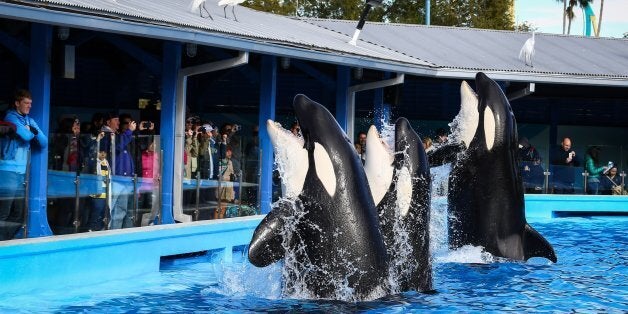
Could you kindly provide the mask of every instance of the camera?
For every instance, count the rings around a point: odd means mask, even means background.
[[[231,173],[233,174],[230,174],[230,181],[232,181],[232,182],[236,181],[236,177],[235,174]]]
[[[612,161],[609,161],[608,164],[608,169],[613,168],[614,164]]]
[[[240,125],[236,124],[234,124],[232,130],[234,131],[232,132],[236,132],[240,131],[241,127]]]
[[[151,125],[151,122],[149,121],[145,121],[141,122],[141,124],[142,128],[147,129],[149,129]]]

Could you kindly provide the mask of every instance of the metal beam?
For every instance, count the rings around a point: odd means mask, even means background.
[[[348,133],[348,128],[350,124],[353,124],[353,109],[349,107],[350,105],[349,100],[349,93],[348,91],[351,80],[351,75],[350,77],[351,69],[346,66],[337,66],[336,93],[336,119],[339,124],[344,131]]]
[[[119,36],[114,35],[110,34],[99,34],[99,38],[100,37],[116,47],[141,63],[154,74],[157,75],[161,74],[162,67],[162,63],[154,56],[131,42]]]
[[[173,205],[174,183],[174,174],[182,168],[176,167],[175,158],[171,152],[175,151],[176,110],[177,106],[176,102],[177,98],[177,79],[181,66],[182,44],[168,41],[163,44],[163,60],[161,102],[161,122],[160,126],[161,142],[161,149],[164,153],[162,163],[162,175],[161,182],[162,186],[161,203],[161,224],[167,224],[174,223]]]
[[[272,56],[262,56],[261,63],[261,73],[260,98],[259,127],[259,137],[260,153],[259,160],[261,161],[260,178],[260,188],[258,192],[260,201],[261,213],[266,214],[271,210],[272,194],[273,153],[273,150],[267,130],[266,122],[270,119],[275,121],[277,78],[277,58]]]
[[[317,80],[328,90],[335,90],[334,78],[329,76],[313,67],[303,61],[299,60],[291,59],[291,65]]]
[[[29,88],[31,92],[33,104],[30,115],[38,124],[43,134],[49,134],[50,106],[51,65],[52,41],[52,26],[41,24],[31,24],[30,60],[29,65]],[[29,219],[27,223],[29,237],[36,237],[53,235],[47,220],[47,179],[48,157],[48,147],[39,149],[37,145],[32,145],[28,201],[29,205]]]
[[[528,85],[524,88],[520,90],[510,93],[507,96],[508,100],[511,101],[527,96],[535,92],[535,83],[528,83]]]
[[[21,41],[6,33],[0,30],[0,44],[15,54],[18,58],[23,64],[29,64],[30,59],[29,58],[29,47]]]

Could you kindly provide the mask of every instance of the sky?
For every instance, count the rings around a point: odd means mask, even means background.
[[[562,18],[563,4],[554,0],[515,0],[515,16],[517,25],[525,21],[537,28],[537,32],[562,34]],[[605,0],[600,37],[609,37],[622,38],[624,33],[628,31],[628,0]],[[571,35],[584,35],[584,29],[583,12],[579,7],[575,12],[576,17],[572,20]],[[599,20],[600,4],[600,0],[594,0],[591,6]]]

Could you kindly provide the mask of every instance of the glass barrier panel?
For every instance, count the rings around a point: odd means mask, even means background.
[[[197,124],[187,123],[186,128],[184,162],[185,160],[183,187],[183,213],[189,216],[191,221],[228,218],[257,214],[259,210],[258,191],[259,187],[259,142],[256,130],[251,132],[243,132],[242,127],[236,124],[224,124],[220,131],[209,123],[201,123]]]
[[[554,194],[580,194],[584,193],[584,184],[583,167],[575,167],[554,165],[550,165],[549,193]]]
[[[141,151],[140,156],[136,161],[139,176],[137,178],[135,189],[137,200],[134,207],[132,216],[136,227],[158,224],[161,213],[161,177],[162,169],[161,162],[163,158],[161,150],[161,140],[159,136],[155,135],[140,135],[138,138],[138,150]]]
[[[64,133],[50,133],[47,197],[48,202],[47,209],[48,221],[54,234],[64,234],[82,232],[97,229],[98,223],[92,220],[96,217],[91,214],[90,210],[93,196],[102,194],[105,190],[104,178],[96,172],[100,139],[97,135]]]
[[[30,166],[30,154],[27,156],[18,156],[19,152],[11,153],[11,149],[4,149],[9,147],[15,142],[15,138],[7,132],[0,132],[0,147],[2,147],[0,154],[0,176],[3,180],[0,180],[0,241],[15,239],[26,237],[26,233],[27,227],[25,223],[28,219],[27,218],[28,199],[26,197],[28,189],[27,183],[28,173]],[[14,171],[18,160],[24,160],[24,171]]]

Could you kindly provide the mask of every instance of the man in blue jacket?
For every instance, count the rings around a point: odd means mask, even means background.
[[[12,239],[23,222],[24,200],[24,185],[28,154],[32,143],[44,149],[47,145],[48,139],[38,125],[29,115],[32,103],[32,96],[28,90],[18,90],[15,95],[14,107],[6,112],[5,121],[15,124],[15,133],[2,135],[0,139],[1,156],[0,163],[0,240]]]

